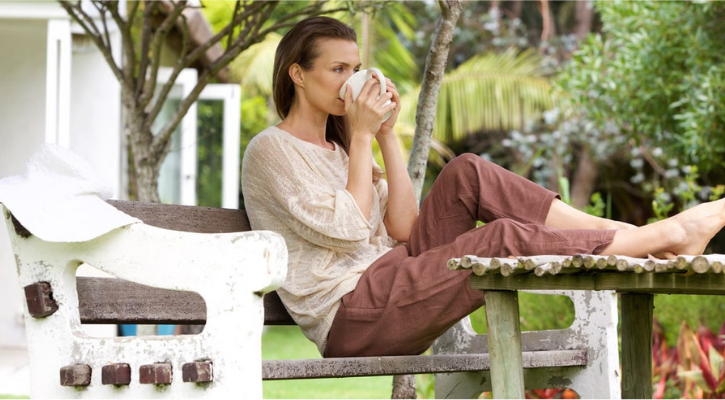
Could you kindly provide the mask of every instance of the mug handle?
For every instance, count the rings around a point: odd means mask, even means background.
[[[381,89],[380,90],[380,95],[382,95],[386,93],[386,82],[385,78],[383,74],[379,69],[374,67],[369,67],[368,70],[369,78],[373,77],[372,76],[373,71],[374,72],[380,84]]]

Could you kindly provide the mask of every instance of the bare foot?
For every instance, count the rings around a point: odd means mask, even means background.
[[[701,204],[680,213],[662,222],[667,221],[671,223],[671,230],[665,231],[674,241],[675,245],[668,250],[674,254],[695,255],[699,255],[703,253],[710,240],[725,226],[725,198],[715,201]]]
[[[673,260],[677,258],[677,254],[667,251],[657,253],[653,254],[649,254],[648,253],[647,258],[651,260],[662,260],[664,259],[669,260]]]

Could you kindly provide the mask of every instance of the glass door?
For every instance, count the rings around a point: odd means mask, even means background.
[[[159,195],[162,203],[231,208],[238,209],[240,184],[240,89],[238,84],[208,84],[201,93],[196,104],[192,106],[173,135],[170,151],[162,165],[159,180]],[[161,127],[178,107],[182,98],[188,94],[196,83],[196,70],[190,69],[181,73],[154,126]],[[162,85],[169,71],[161,71],[159,81]]]

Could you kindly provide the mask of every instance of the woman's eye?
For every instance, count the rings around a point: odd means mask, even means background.
[[[336,67],[332,70],[335,72],[339,72],[338,73],[343,71],[343,68],[341,67]]]

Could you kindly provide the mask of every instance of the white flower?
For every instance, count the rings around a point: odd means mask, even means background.
[[[676,177],[679,176],[679,170],[676,168],[672,168],[665,171],[664,177],[668,179],[671,179]]]
[[[643,167],[644,163],[644,161],[640,158],[635,158],[630,161],[630,165],[632,168],[639,169]]]
[[[551,125],[556,123],[558,119],[559,115],[559,109],[557,108],[553,108],[555,109],[544,111],[543,113],[543,117],[546,124]]]

